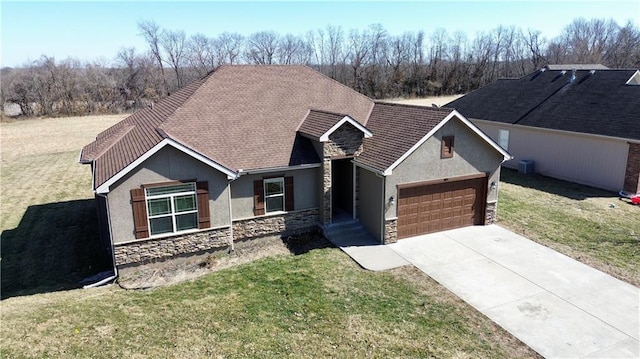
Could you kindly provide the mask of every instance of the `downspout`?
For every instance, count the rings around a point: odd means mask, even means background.
[[[386,180],[386,176],[382,175],[378,173],[375,173],[376,176],[382,179],[381,193],[381,197],[380,198],[382,199],[381,206],[381,222],[380,227],[381,225],[381,230],[380,234],[381,236],[380,240],[380,244],[384,244],[384,237],[385,215],[385,205],[386,199],[385,201]]]
[[[230,247],[229,252],[232,253],[235,251],[234,246],[234,242],[233,221],[232,201],[231,192],[231,182],[236,181],[234,180],[238,178],[237,176],[236,178],[228,181],[227,189],[228,195],[229,209],[230,229],[229,227],[230,235]]]
[[[96,195],[104,198],[105,199],[107,218],[108,225],[109,239],[111,246],[111,251],[113,267],[113,271],[114,275],[110,276],[99,281],[95,283],[90,284],[83,286],[83,289],[94,288],[103,285],[112,281],[118,278],[118,272],[116,264],[115,255],[115,250],[113,240],[112,232],[111,217],[110,215],[108,198],[106,195],[102,194],[96,192]]]
[[[352,161],[352,178],[353,182],[352,197],[352,219],[356,221],[356,185],[357,187],[356,178],[356,172],[357,170],[355,162]]]

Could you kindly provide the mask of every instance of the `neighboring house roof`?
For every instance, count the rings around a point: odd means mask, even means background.
[[[319,162],[308,139],[294,135],[300,123],[312,108],[346,115],[364,125],[373,106],[372,100],[306,66],[224,66],[157,103],[153,107],[140,110],[98,135],[95,142],[86,146],[81,153],[80,162],[85,163],[94,162],[94,189],[98,187],[114,177],[150,150],[157,147],[167,138],[232,171],[278,167]],[[125,126],[133,126],[123,135]]]
[[[445,105],[456,109],[469,118],[541,128],[622,138],[640,141],[640,87],[629,80],[638,75],[637,70],[608,69],[598,70],[554,70],[554,65],[517,79],[505,79],[494,82]]]
[[[457,118],[491,145],[495,150],[503,155],[505,159],[511,159],[510,155],[458,112],[450,108],[442,108],[377,102],[367,123],[367,127],[374,133],[373,137],[365,140],[363,153],[357,158],[357,162],[387,175],[402,161],[452,118]]]

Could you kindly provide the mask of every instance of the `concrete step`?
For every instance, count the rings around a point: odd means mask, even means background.
[[[325,228],[324,231],[325,235],[331,242],[340,247],[353,246],[375,245],[379,244],[367,231],[359,222],[352,222],[351,223],[339,224],[333,224]]]

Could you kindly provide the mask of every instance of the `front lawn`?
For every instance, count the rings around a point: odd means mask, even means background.
[[[499,196],[498,223],[511,230],[637,286],[640,286],[640,206],[634,206],[619,200],[617,194],[610,192],[538,175],[528,176],[520,174],[513,170],[503,169]]]
[[[364,271],[337,248],[325,248],[298,255],[280,255],[219,271],[189,282],[150,290],[127,291],[114,286],[88,290],[77,290],[5,299],[2,303],[2,357],[154,357],[194,358],[199,357],[233,358],[238,357],[265,358],[373,358],[495,358],[536,357],[535,353],[499,328],[489,320],[413,268],[406,268],[384,273]]]

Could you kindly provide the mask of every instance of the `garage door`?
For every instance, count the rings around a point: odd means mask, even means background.
[[[486,202],[486,186],[487,180],[486,175],[456,178],[441,181],[417,184],[398,185],[398,221],[397,227],[399,239],[429,233],[484,223],[484,218]]]

